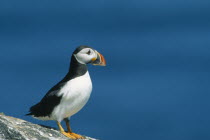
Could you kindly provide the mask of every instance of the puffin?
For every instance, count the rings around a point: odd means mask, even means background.
[[[30,107],[28,115],[29,115],[36,119],[43,120],[52,120],[56,121],[58,127],[61,133],[66,136],[72,139],[83,139],[84,137],[78,134],[72,132],[70,125],[70,117],[75,114],[82,109],[89,99],[92,91],[92,84],[90,76],[88,71],[87,64],[97,65],[101,66],[105,66],[106,62],[104,56],[93,48],[88,46],[83,45],[76,48],[71,57],[70,66],[68,72],[63,79],[51,88],[41,100],[41,101],[31,107]],[[65,131],[61,125],[61,121],[65,121],[66,126],[68,131]]]

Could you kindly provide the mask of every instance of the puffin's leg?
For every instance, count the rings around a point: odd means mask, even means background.
[[[72,132],[71,128],[70,127],[70,122],[68,118],[65,118],[64,120],[66,123],[67,129],[69,134],[77,138],[78,139],[84,139],[84,137],[78,134]]]
[[[72,139],[78,139],[72,135],[68,134],[70,133],[65,132],[63,128],[60,123],[60,122],[57,121],[57,124],[61,133],[67,137],[71,138]]]

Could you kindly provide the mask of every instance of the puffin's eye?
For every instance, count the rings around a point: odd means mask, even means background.
[[[90,55],[91,51],[90,50],[86,53],[89,55]]]

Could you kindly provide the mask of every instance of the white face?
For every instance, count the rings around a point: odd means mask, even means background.
[[[97,59],[97,54],[93,49],[89,48],[85,48],[83,49],[79,52],[76,54],[74,54],[75,57],[79,63],[84,64],[90,63],[92,61],[96,59]]]

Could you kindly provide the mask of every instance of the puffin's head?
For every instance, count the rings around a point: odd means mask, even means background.
[[[96,65],[105,66],[106,64],[106,62],[102,54],[101,54],[92,48],[87,46],[79,46],[73,53],[74,56],[78,62],[82,64],[86,64],[90,63],[94,65]]]

